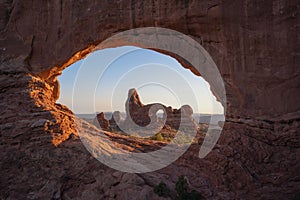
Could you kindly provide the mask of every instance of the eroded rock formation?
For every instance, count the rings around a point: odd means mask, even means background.
[[[98,114],[97,114],[95,119],[93,123],[96,125],[99,124],[100,127],[104,130],[110,130],[110,121],[108,120],[103,112],[102,112]]]
[[[188,105],[184,105],[179,109],[174,109],[158,103],[144,105],[141,101],[137,92],[136,89],[130,89],[128,93],[128,97],[125,104],[126,110],[126,116],[125,121],[119,111],[115,111],[112,115],[111,119],[107,120],[103,112],[97,114],[96,118],[100,126],[104,130],[114,130],[119,129],[118,124],[125,129],[134,129],[134,126],[131,126],[132,123],[142,129],[144,127],[152,124],[153,122],[152,128],[155,128],[156,125],[158,129],[169,129],[178,130],[180,127],[180,125],[184,126],[187,132],[186,128],[190,128],[197,132],[199,128],[199,126],[192,116],[193,112],[192,108]],[[162,117],[158,117],[156,113],[160,110],[164,112]],[[158,127],[160,123],[162,126]],[[161,123],[158,122],[161,121]]]
[[[299,0],[235,1],[210,0],[168,1],[55,1],[51,2],[14,0],[0,2],[0,114],[0,155],[1,159],[0,164],[0,199],[107,199],[111,198],[122,199],[159,199],[152,192],[152,187],[161,180],[172,186],[179,175],[184,174],[189,177],[190,184],[207,198],[218,199],[291,199],[300,187],[299,175],[300,155],[300,103],[299,82],[300,78],[299,57]],[[61,71],[72,63],[84,57],[97,44],[115,33],[132,28],[147,26],[157,26],[169,28],[185,33],[201,43],[216,63],[225,82],[227,97],[227,117],[222,135],[213,151],[204,159],[199,160],[195,154],[196,150],[191,149],[180,159],[168,167],[153,173],[140,175],[119,173],[106,167],[90,156],[76,136],[77,129],[74,124],[74,116],[68,108],[54,103],[59,95],[59,86],[57,78]],[[178,57],[172,55],[188,68],[194,70]]]

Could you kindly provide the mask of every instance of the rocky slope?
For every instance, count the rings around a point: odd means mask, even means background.
[[[11,0],[0,2],[0,136],[1,140],[0,147],[0,199],[159,199],[152,193],[152,187],[161,180],[172,186],[180,174],[186,175],[192,187],[198,190],[208,199],[289,199],[300,189],[299,167],[300,169],[300,111],[299,30],[299,4],[297,0],[238,1],[205,0],[171,1],[141,1],[137,0],[125,1],[50,1],[52,2]],[[216,63],[225,82],[228,103],[227,118],[222,135],[213,151],[204,159],[199,160],[193,147],[180,159],[166,168],[153,173],[141,174],[129,174],[117,172],[106,167],[90,156],[76,135],[79,128],[75,126],[73,113],[64,106],[55,103],[59,95],[59,84],[56,78],[64,68],[86,55],[97,44],[113,34],[126,29],[146,26],[159,26],[177,30],[198,40],[210,54]],[[84,125],[83,129],[93,128]],[[176,55],[171,55],[180,61]]]

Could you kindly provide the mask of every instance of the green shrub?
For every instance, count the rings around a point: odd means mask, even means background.
[[[176,184],[176,185],[175,189],[178,195],[181,196],[182,194],[186,194],[188,191],[188,184],[183,175],[181,175],[178,180]]]
[[[176,181],[175,189],[177,193],[176,200],[202,200],[203,198],[203,197],[200,193],[195,190],[191,190],[193,191],[189,192],[189,187],[187,181],[182,174],[178,179],[177,183]],[[164,182],[160,182],[157,186],[154,187],[154,191],[158,196],[162,197],[166,197],[170,196],[170,191],[169,189]]]
[[[292,200],[300,200],[300,192],[299,192],[297,193],[296,193]]]
[[[181,131],[178,131],[176,137],[177,138],[172,141],[176,144],[190,144],[195,143],[196,140],[192,136]]]
[[[168,197],[170,193],[170,190],[169,189],[164,182],[160,182],[157,186],[154,187],[154,194],[155,192],[158,196],[163,197]]]
[[[198,192],[195,190],[190,191],[192,192],[188,192],[189,190],[188,184],[186,179],[185,179],[183,175],[181,175],[178,180],[176,184],[176,188],[175,189],[177,193],[177,195],[176,200],[199,200],[203,199],[202,195]]]
[[[159,141],[163,141],[164,139],[161,133],[157,133],[156,135],[156,139]]]
[[[161,133],[160,132],[154,135],[155,136],[150,137],[150,139],[159,141],[163,141],[164,139]]]
[[[199,200],[203,199],[203,197],[198,191],[194,190],[192,190],[190,194],[190,200]]]

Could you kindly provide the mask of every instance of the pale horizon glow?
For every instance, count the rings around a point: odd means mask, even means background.
[[[106,62],[111,55],[115,55],[126,50],[135,50],[122,56],[111,64],[99,80],[94,96],[96,101],[95,110],[91,110],[89,106],[85,105],[86,92],[89,88],[89,73],[93,73],[93,69],[80,75],[86,76],[85,89],[79,92],[82,93],[82,101],[80,98],[80,105],[76,105],[76,110],[72,111],[77,114],[92,114],[96,112],[102,112],[125,111],[125,102],[127,98],[128,90],[132,88],[136,88],[143,104],[155,103],[159,103],[179,109],[181,105],[188,104],[193,108],[194,113],[209,114],[224,114],[223,106],[216,99],[212,93],[209,85],[203,78],[195,75],[189,70],[182,67],[178,61],[171,57],[151,50],[128,46],[112,48],[94,52],[96,56],[91,64],[95,67],[103,67],[102,64]],[[61,76],[57,77],[60,83],[60,96],[57,102],[72,108],[72,97],[73,87],[77,73],[83,61],[81,60],[66,68],[63,72]],[[110,96],[114,97],[112,102]],[[154,84],[158,82],[161,84]]]

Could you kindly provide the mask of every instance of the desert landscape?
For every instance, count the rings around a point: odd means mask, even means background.
[[[40,1],[2,0],[0,4],[0,145],[0,199],[116,199],[120,200],[177,199],[300,199],[300,112],[299,7],[299,0],[238,1],[205,0],[145,1],[141,0],[97,1]],[[218,87],[214,82],[209,82],[212,91],[218,100],[226,110],[226,120],[215,126],[223,126],[222,132],[212,150],[203,158],[199,159],[199,150],[207,131],[207,122],[211,116],[202,116],[203,123],[192,120],[193,112],[188,105],[175,109],[161,104],[159,108],[165,108],[174,118],[151,115],[150,108],[143,104],[134,90],[129,91],[128,107],[134,122],[142,126],[147,126],[151,120],[165,122],[160,133],[146,138],[139,138],[144,133],[134,129],[136,136],[124,134],[118,128],[121,121],[129,117],[128,112],[122,120],[122,113],[115,113],[115,118],[109,119],[101,109],[96,117],[88,120],[84,117],[77,115],[67,106],[56,102],[60,95],[60,85],[58,78],[70,65],[85,58],[97,45],[119,32],[141,27],[161,27],[177,31],[190,37],[202,45],[216,64],[224,83],[227,101],[223,100]],[[184,114],[189,124],[193,124],[196,137],[181,140],[175,145],[188,148],[181,156],[165,168],[158,161],[155,170],[140,168],[154,161],[146,158],[140,163],[133,163],[139,173],[132,173],[131,169],[126,170],[127,162],[115,163],[116,168],[121,167],[123,171],[111,168],[108,163],[98,162],[104,157],[114,160],[126,152],[134,153],[156,152],[171,143],[178,131],[178,109]],[[198,76],[210,79],[196,70],[198,66],[194,66],[179,55],[127,40],[116,40],[109,48],[129,45],[145,48],[167,55],[177,60],[182,66]],[[193,55],[192,49],[182,49],[188,54]],[[168,155],[163,155],[162,161],[169,159]],[[90,146],[99,150],[92,152]],[[104,45],[98,48],[108,48]]]

